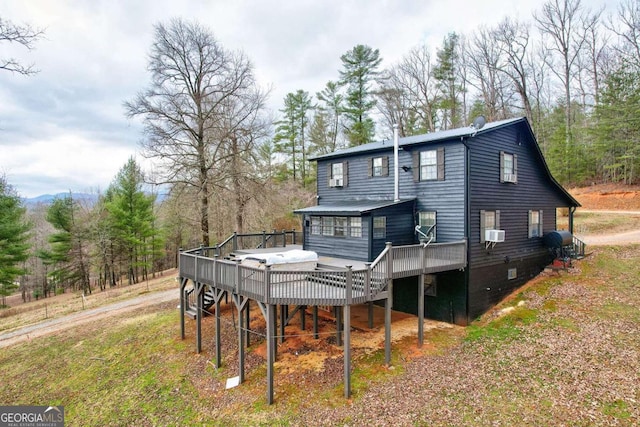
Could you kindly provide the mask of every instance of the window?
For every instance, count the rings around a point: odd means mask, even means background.
[[[512,280],[517,279],[517,268],[510,268],[512,269],[508,269],[508,273],[507,278],[508,280]]]
[[[327,165],[327,169],[328,183],[329,187],[346,187],[348,179],[348,162],[338,162],[336,163],[331,163]]]
[[[412,163],[413,177],[415,182],[422,181],[436,180],[441,181],[445,179],[445,167],[444,163],[445,159],[444,152],[444,147],[439,148],[434,150],[416,151],[413,154],[413,165]]]
[[[480,210],[480,243],[485,243],[485,231],[487,230],[500,229],[500,210],[490,211]]]
[[[387,176],[389,175],[388,156],[382,157],[375,157],[369,159],[369,177],[374,177]]]
[[[436,211],[423,211],[418,213],[418,224],[422,232],[426,234],[434,240],[436,239]],[[424,238],[424,236],[418,235],[419,239]]]
[[[536,211],[538,210],[530,210],[528,214],[528,237],[531,238],[538,237],[542,237],[543,233],[543,229],[542,227],[543,223],[542,219],[543,215],[543,210]]]
[[[334,235],[334,217],[326,216],[322,218],[322,233],[323,235],[332,236]]]
[[[321,233],[321,217],[315,216],[311,216],[311,234],[314,235],[320,235]]]
[[[517,183],[517,155],[501,152],[500,155],[500,182]]]
[[[362,224],[361,217],[350,217],[349,220],[350,224],[349,225],[349,233],[350,237],[362,237]]]
[[[347,228],[347,218],[345,217],[335,217],[334,220],[334,236],[346,236]]]
[[[426,151],[420,152],[420,181],[429,180],[433,180],[437,179],[437,154],[435,150]]]
[[[386,238],[386,217],[374,217],[373,220],[373,238],[375,239],[382,238]]]

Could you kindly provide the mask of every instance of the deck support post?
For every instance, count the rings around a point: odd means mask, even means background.
[[[250,346],[250,302],[251,300],[247,298],[246,300],[245,319],[245,344],[247,348]]]
[[[271,405],[274,400],[273,380],[274,376],[274,365],[276,341],[274,336],[275,328],[276,306],[272,304],[268,304],[266,307],[266,321],[267,331],[266,330],[267,351],[267,404]]]
[[[334,306],[334,310],[336,322],[336,342],[338,346],[342,346],[342,326],[343,322],[342,317],[342,311],[340,307]]]
[[[314,339],[318,339],[319,337],[318,315],[318,306],[314,304],[312,311],[313,323],[313,327]]]
[[[305,331],[306,327],[306,305],[302,305],[300,311],[301,331]]]
[[[223,290],[219,295],[217,290],[215,290],[215,298],[214,302],[215,316],[215,334],[216,339],[215,344],[215,367],[220,369],[221,363],[221,331],[220,304],[220,300],[222,296],[222,292],[226,294]]]
[[[374,325],[374,320],[373,322],[374,314],[374,305],[373,301],[369,301],[368,304],[368,325],[369,329],[373,329]]]
[[[387,279],[387,298],[385,304],[385,363],[390,366],[391,358],[391,314],[393,299],[393,251],[391,250],[392,244],[391,242],[386,242],[387,249],[389,249],[387,259],[387,273],[386,271]]]
[[[285,305],[280,305],[280,322],[279,339],[280,343],[284,343],[285,330],[286,318]]]
[[[243,311],[245,310],[249,300],[249,298],[243,298],[243,296],[238,294],[233,294],[232,297],[237,307],[238,311],[238,335],[239,357],[239,381],[240,383],[244,382],[245,364],[244,321]]]
[[[390,366],[391,356],[391,321],[392,299],[392,284],[393,282],[390,278],[388,288],[388,295],[385,304],[385,363]]]
[[[196,303],[197,307],[196,312],[196,352],[199,353],[202,351],[202,320],[204,308],[203,307],[203,295],[204,285],[201,283],[196,283]]]
[[[418,279],[419,280],[418,293],[418,347],[422,347],[424,339],[424,316],[425,294],[424,289],[425,275],[421,274]]]
[[[180,317],[181,339],[185,339],[186,334],[185,329],[185,311],[187,302],[187,298],[185,296],[185,290],[186,284],[188,280],[187,278],[180,277]]]
[[[344,394],[345,398],[349,398],[351,395],[351,330],[351,307],[348,303],[343,307],[344,315]]]

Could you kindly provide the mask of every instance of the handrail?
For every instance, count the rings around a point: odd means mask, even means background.
[[[227,291],[243,295],[261,302],[275,302],[281,304],[322,305],[340,305],[373,301],[386,289],[390,279],[462,268],[466,268],[466,240],[458,242],[424,245],[420,244],[393,247],[389,242],[374,262],[361,269],[334,267],[328,270],[306,269],[285,265],[255,267],[242,264],[236,260],[207,257],[205,248],[201,248],[180,252],[180,277]]]

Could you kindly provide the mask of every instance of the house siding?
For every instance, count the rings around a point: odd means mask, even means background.
[[[468,139],[470,160],[469,265],[470,272],[469,299],[469,319],[472,320],[541,270],[549,260],[549,254],[542,241],[542,237],[528,238],[529,210],[543,210],[543,234],[556,229],[556,207],[569,206],[566,197],[557,189],[548,176],[541,159],[536,155],[534,142],[524,123],[520,123]],[[500,229],[505,230],[505,241],[488,248],[480,240],[480,214],[482,210],[500,212]],[[501,183],[500,168],[500,151],[517,155],[517,183]],[[507,269],[518,268],[518,279],[508,280]]]
[[[412,146],[408,149],[399,151],[399,195],[400,199],[419,198],[415,211],[437,211],[437,242],[455,241],[464,238],[465,202],[465,173],[464,146],[458,143],[444,142],[439,144],[424,144]],[[341,201],[366,199],[377,200],[393,200],[395,195],[394,186],[394,161],[392,147],[389,152],[370,153],[349,157],[348,164],[348,186],[340,188],[329,187],[327,173],[330,163],[343,162],[341,158],[318,161],[318,195],[320,204],[336,203]],[[415,151],[444,148],[444,180],[414,182],[412,171],[402,171],[401,166],[412,167],[412,156]],[[388,176],[370,177],[368,172],[370,157],[389,156],[388,164],[390,172]],[[398,241],[386,239],[396,245],[405,244]],[[417,222],[417,218],[413,218],[413,227]],[[415,234],[413,242],[418,242]],[[402,242],[406,240],[402,235]]]

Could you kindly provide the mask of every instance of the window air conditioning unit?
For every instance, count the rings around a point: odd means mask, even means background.
[[[505,231],[503,230],[488,229],[486,230],[485,231],[485,241],[495,243],[500,242],[504,242],[505,240]]]
[[[340,178],[336,178],[334,179],[330,179],[330,187],[343,187],[343,180]]]
[[[515,174],[505,173],[503,177],[504,182],[509,182],[514,183],[517,181],[517,177]]]

